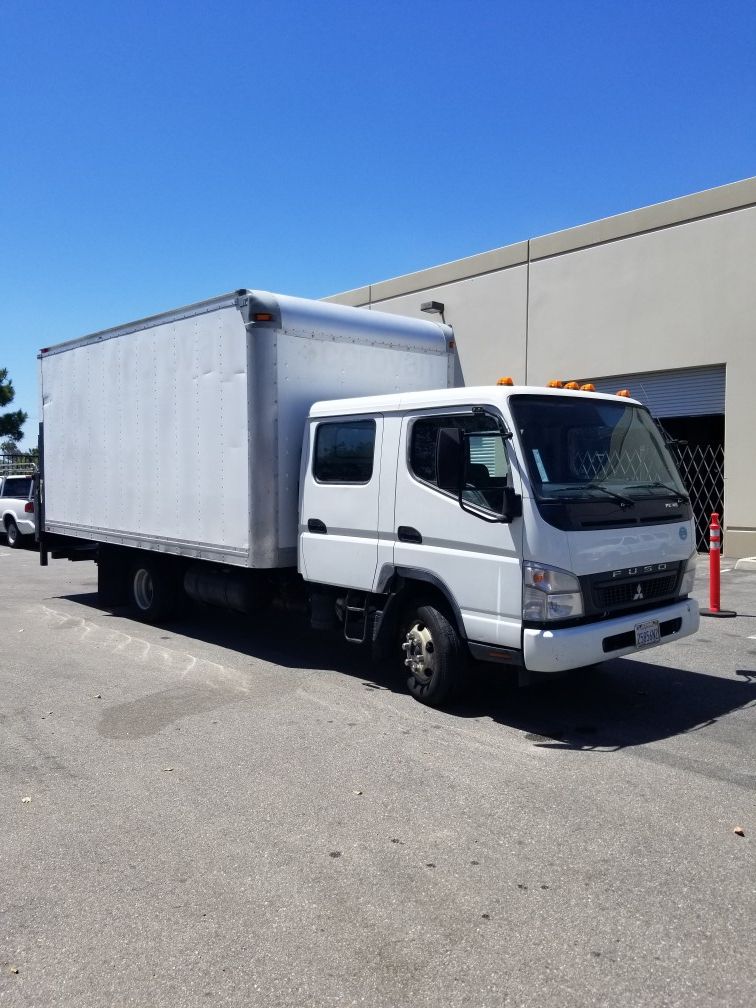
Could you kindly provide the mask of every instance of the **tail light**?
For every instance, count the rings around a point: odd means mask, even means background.
[[[24,513],[34,513],[34,505],[33,501],[30,501],[25,504],[24,509]]]

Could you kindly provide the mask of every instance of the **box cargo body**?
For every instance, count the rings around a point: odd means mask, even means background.
[[[303,429],[310,405],[321,399],[448,387],[453,375],[451,329],[438,323],[255,291],[243,290],[48,348],[40,353],[44,463],[44,532],[152,550],[250,568],[286,567],[296,565],[298,488]]]

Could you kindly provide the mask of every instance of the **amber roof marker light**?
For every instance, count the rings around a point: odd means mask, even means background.
[[[595,385],[591,383],[587,383],[580,386],[580,391],[591,392],[596,392]]]
[[[580,390],[580,386],[578,382],[574,381],[569,381],[564,386],[565,389],[574,390]]]
[[[512,377],[506,376],[508,377],[502,377],[497,380],[497,386],[513,386],[514,382]]]
[[[627,398],[631,398],[631,393],[629,389],[622,389],[617,391],[616,395],[620,397]]]
[[[559,380],[550,380],[546,387],[560,389],[564,387],[564,383]]]

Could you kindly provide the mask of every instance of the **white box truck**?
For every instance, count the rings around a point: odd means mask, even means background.
[[[339,628],[345,637],[405,663],[410,692],[425,703],[441,704],[464,682],[467,657],[518,668],[521,681],[583,667],[692,634],[698,627],[698,605],[689,597],[696,569],[691,504],[661,433],[641,403],[576,388],[490,387],[454,388],[454,332],[444,324],[249,290],[244,290],[44,349],[40,354],[42,405],[39,517],[41,557],[96,558],[101,596],[106,603],[126,602],[145,621],[165,620],[185,598],[251,613],[273,602],[306,606],[313,628]]]

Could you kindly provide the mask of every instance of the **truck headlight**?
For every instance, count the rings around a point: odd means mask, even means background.
[[[541,622],[569,619],[582,616],[584,612],[582,595],[578,579],[571,573],[544,565],[527,561],[523,566],[523,601],[522,610],[523,620]]]
[[[684,567],[680,585],[679,593],[681,596],[690,594],[693,589],[695,578],[697,562],[697,553],[693,552],[686,562]]]

